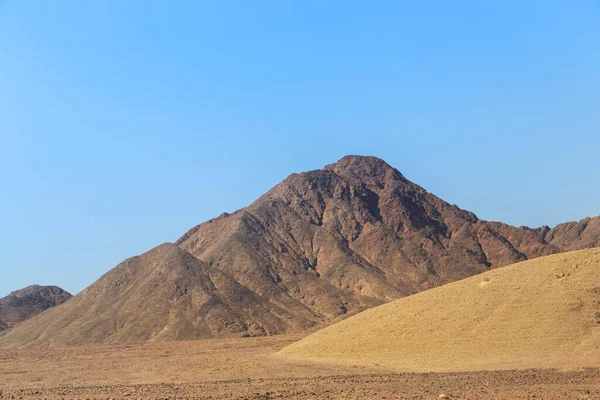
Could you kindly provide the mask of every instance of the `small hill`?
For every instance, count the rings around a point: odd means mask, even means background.
[[[299,322],[309,323],[298,315],[294,315],[267,302],[238,283],[227,274],[209,266],[173,244],[165,243],[143,254],[124,261],[68,302],[52,309],[0,336],[0,347],[80,345],[91,343],[126,343],[159,340],[190,339],[252,335],[264,335],[285,330],[302,329],[306,326],[293,326]]]
[[[8,329],[23,321],[33,317],[37,315],[43,311],[61,304],[71,298],[71,294],[56,286],[48,286],[32,285],[23,289],[12,292],[7,296],[0,299],[0,331]]]
[[[591,249],[544,257],[519,263],[398,300],[366,311],[317,332],[281,351],[282,355],[293,358],[359,365],[379,365],[402,371],[433,371],[555,367],[600,366],[600,249]]]

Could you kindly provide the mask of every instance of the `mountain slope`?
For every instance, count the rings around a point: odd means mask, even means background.
[[[23,289],[12,292],[7,296],[0,299],[0,331],[8,329],[25,320],[34,317],[43,311],[61,304],[71,298],[71,294],[56,286],[46,286],[32,285]]]
[[[366,311],[324,329],[282,350],[281,354],[294,358],[353,364],[379,365],[399,370],[420,371],[434,371],[476,369],[600,366],[600,248],[549,256],[516,264],[398,300]]]
[[[18,328],[0,336],[0,346],[7,347],[45,345],[76,345],[88,343],[123,343],[153,340],[188,339],[217,336],[263,335],[296,328],[300,329],[305,321],[301,315],[295,315],[266,302],[224,273],[209,266],[173,244],[165,243],[140,256],[127,259],[68,302],[22,324]]]
[[[348,156],[322,170],[292,175],[246,208],[197,226],[175,243],[194,255],[229,273],[244,285],[278,305],[283,300],[310,308],[314,314],[329,319],[512,263],[563,251],[600,245],[600,218],[562,225],[555,228],[517,228],[500,223],[483,221],[471,213],[449,204],[408,180],[382,160],[372,157]]]
[[[291,175],[247,207],[230,214],[225,213],[188,231],[173,245],[165,245],[186,260],[184,265],[194,265],[193,272],[183,269],[180,261],[162,260],[163,269],[173,268],[176,278],[169,285],[188,285],[203,293],[201,302],[185,294],[186,300],[176,304],[160,303],[158,314],[165,320],[152,316],[158,293],[169,298],[176,295],[160,280],[158,292],[145,284],[143,274],[123,281],[122,273],[134,259],[150,268],[160,257],[153,251],[123,263],[55,313],[36,323],[24,326],[12,335],[0,339],[0,344],[15,345],[34,343],[39,345],[200,338],[204,337],[285,333],[330,323],[392,300],[520,261],[564,251],[600,245],[600,218],[533,229],[480,220],[476,215],[448,203],[408,180],[397,170],[376,157],[348,156],[322,169]],[[198,317],[209,308],[211,318]],[[206,284],[216,286],[216,291],[205,291]],[[109,288],[121,281],[119,290]],[[129,321],[125,330],[119,321]],[[238,297],[241,292],[251,305]],[[139,290],[140,283],[146,285],[144,291]]]

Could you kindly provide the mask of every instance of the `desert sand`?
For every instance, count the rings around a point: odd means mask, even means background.
[[[296,336],[280,335],[262,338],[218,339],[193,341],[163,342],[129,345],[93,345],[57,348],[36,348],[20,350],[0,350],[0,398],[31,399],[314,399],[438,399],[442,393],[452,399],[600,399],[600,369],[525,370],[434,373],[395,373],[384,368],[355,366],[290,360],[275,354],[282,349],[300,338]]]
[[[529,368],[575,368],[587,366],[600,366],[600,249],[591,249],[549,256],[516,264],[453,283],[371,309],[322,330],[284,349],[281,353],[291,358],[316,360],[346,364],[381,366],[396,370],[421,372]]]

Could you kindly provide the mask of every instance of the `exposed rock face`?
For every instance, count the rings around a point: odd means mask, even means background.
[[[557,246],[562,250],[575,250],[600,246],[600,217],[592,218],[588,217],[578,222],[570,222],[559,225],[549,230],[547,227],[541,228],[542,231],[546,231],[545,240]]]
[[[0,345],[98,343],[283,333],[328,323],[382,303],[495,268],[543,255],[600,245],[600,217],[579,222],[533,229],[480,220],[472,213],[449,204],[410,181],[382,160],[372,157],[348,156],[321,170],[292,175],[247,207],[230,214],[225,213],[190,230],[173,245],[165,244],[143,255],[125,261],[68,303],[37,318],[0,338]]]
[[[194,255],[229,273],[243,284],[273,303],[289,309],[290,304],[307,307],[317,316],[331,318],[466,277],[488,270],[531,258],[563,251],[600,245],[600,218],[538,229],[516,228],[502,223],[482,221],[472,213],[449,204],[408,180],[400,173],[382,160],[372,157],[349,156],[323,169],[290,176],[247,208],[195,227],[178,240],[177,244]]]
[[[71,298],[71,294],[56,286],[45,286],[34,285],[12,292],[7,296],[0,299],[0,331],[6,330],[23,321],[37,315],[43,311],[61,304]]]

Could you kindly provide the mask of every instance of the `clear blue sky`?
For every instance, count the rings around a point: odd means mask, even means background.
[[[0,296],[31,283],[55,284],[77,293],[126,257],[141,253],[164,241],[174,241],[189,228],[216,215],[245,206],[291,173],[319,168],[347,154],[378,155],[431,192],[484,218],[529,226],[550,225],[600,214],[600,1],[360,1],[50,1],[0,0],[0,271]]]

